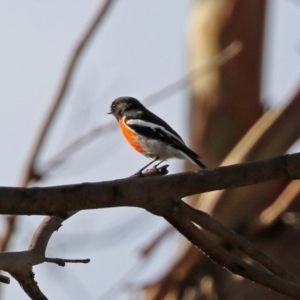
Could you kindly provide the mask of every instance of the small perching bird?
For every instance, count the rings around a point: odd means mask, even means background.
[[[121,130],[126,139],[135,150],[149,158],[153,158],[153,160],[139,171],[140,174],[143,170],[156,161],[164,161],[171,158],[187,159],[201,168],[205,170],[206,166],[200,161],[200,156],[187,147],[181,137],[163,120],[150,111],[141,103],[137,99],[130,97],[119,97],[112,102],[109,114],[113,114],[118,121]]]

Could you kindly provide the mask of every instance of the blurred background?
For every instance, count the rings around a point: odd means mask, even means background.
[[[113,117],[107,114],[111,103],[116,97],[129,95],[147,103],[147,107],[167,121],[183,138],[190,147],[201,155],[205,164],[212,167],[271,157],[289,152],[299,151],[300,119],[300,77],[299,56],[300,0],[248,0],[120,1],[20,1],[0,1],[0,82],[1,109],[0,114],[0,180],[1,186],[44,186],[108,180],[130,176],[149,161],[133,151],[124,140]],[[140,209],[128,208],[82,211],[69,219],[51,239],[47,251],[47,257],[76,258],[91,258],[88,265],[70,264],[64,268],[45,263],[33,268],[41,289],[49,299],[251,299],[289,299],[229,273],[211,262],[177,233],[163,220]],[[207,211],[223,223],[249,239],[290,271],[300,276],[299,245],[299,183],[283,180],[249,187],[209,193],[188,199],[195,207]],[[13,217],[1,216],[0,251],[17,251],[26,249],[35,230],[44,217]],[[210,65],[219,52],[236,40],[243,42],[243,51],[225,64],[216,68]],[[0,299],[28,299],[17,282],[12,279],[10,285],[0,284]],[[171,160],[169,171],[174,173],[194,168],[181,161]],[[41,137],[43,127],[46,134]],[[53,118],[48,118],[52,110]]]

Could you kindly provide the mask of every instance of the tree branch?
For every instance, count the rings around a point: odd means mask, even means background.
[[[184,197],[198,193],[244,186],[284,178],[300,178],[300,153],[293,154],[281,156],[270,159],[204,170],[176,174],[163,177],[129,178],[96,183],[86,183],[61,186],[24,188],[4,187],[0,188],[0,214],[7,214],[30,215],[53,215],[60,216],[64,218],[68,217],[68,212],[88,209],[103,208],[122,206],[132,206],[144,208],[155,214],[162,215],[172,204],[173,199],[178,199],[178,201]]]
[[[31,155],[24,177],[22,186],[27,186],[30,180],[34,179],[38,179],[40,176],[35,169],[35,163],[38,155],[44,143],[46,135],[47,135],[53,120],[67,91],[71,81],[71,79],[78,61],[80,57],[88,43],[92,35],[95,33],[96,29],[101,22],[111,6],[114,0],[106,0],[103,6],[102,3],[99,11],[87,30],[77,45],[66,69],[64,77],[62,80],[61,86],[51,108],[39,135],[34,148]]]
[[[45,262],[52,263],[54,263],[60,266],[64,267],[66,263],[81,263],[85,264],[90,262],[90,259],[70,259],[54,258],[47,258],[46,256],[45,261]]]
[[[250,242],[233,231],[224,226],[219,222],[203,211],[197,210],[191,207],[184,202],[182,202],[181,205],[182,210],[189,218],[193,222],[197,224],[203,228],[213,233],[221,238],[226,242],[231,245],[236,247],[242,251],[254,260],[262,265],[271,272],[276,275],[284,279],[292,282],[299,283],[299,279],[295,276],[284,269],[274,261],[268,256],[253,245]]]
[[[83,51],[87,45],[92,35],[95,33],[96,29],[104,18],[114,0],[106,0],[101,6],[98,12],[95,17],[92,21],[89,27],[75,48],[74,52],[71,57],[59,90],[50,110],[48,116],[47,116],[39,134],[33,150],[29,159],[28,164],[24,173],[21,185],[26,187],[32,179],[38,180],[43,175],[38,173],[35,169],[36,160],[44,143],[49,130],[56,114],[63,100],[70,83],[73,74],[78,61]],[[7,216],[7,228],[3,236],[0,241],[0,250],[4,252],[14,231],[16,216]],[[4,276],[0,275],[0,281],[7,280]]]
[[[28,296],[32,299],[37,300],[46,300],[48,299],[41,291],[38,286],[36,281],[34,279],[34,274],[31,269],[29,271],[25,271],[20,273],[12,273],[12,275],[19,283]]]
[[[299,285],[282,279],[259,268],[249,264],[236,257],[228,252],[216,243],[211,240],[188,219],[183,213],[180,205],[179,205],[163,217],[169,222],[181,233],[208,256],[211,259],[215,262],[224,267],[233,273],[242,276],[255,282],[270,288],[273,290],[296,299],[300,299],[300,287]]]
[[[27,251],[0,253],[0,269],[9,272],[20,284],[29,295],[34,295],[35,299],[46,299],[33,279],[32,266],[47,261],[54,261],[45,258],[45,253],[48,242],[53,232],[59,228],[64,220],[79,210],[87,209],[126,206],[133,206],[143,208],[152,213],[163,217],[188,239],[205,253],[213,260],[233,273],[238,274],[283,294],[300,299],[300,286],[290,281],[298,282],[297,278],[290,274],[249,243],[236,235],[216,221],[208,220],[209,216],[190,207],[181,201],[182,197],[197,193],[220,189],[238,187],[283,178],[300,178],[300,153],[289,155],[279,156],[271,159],[235,165],[178,174],[162,177],[152,176],[152,171],[146,171],[146,177],[134,177],[112,181],[40,188],[0,188],[0,213],[19,214],[38,214],[57,215],[50,217],[46,217],[36,231]],[[239,248],[278,276],[269,273],[263,269],[250,265],[227,251],[208,237],[191,222],[196,223],[225,239],[226,241]],[[72,261],[54,259],[58,264]]]

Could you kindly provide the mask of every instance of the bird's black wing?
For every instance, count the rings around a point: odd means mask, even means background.
[[[180,145],[186,146],[185,145],[183,141],[179,135],[174,131],[170,131],[163,126],[147,121],[135,118],[126,118],[125,122],[128,127],[133,130],[138,134],[145,137],[152,139],[160,140],[161,141],[176,147],[175,145],[181,146]],[[176,134],[172,133],[175,132]]]
[[[183,152],[186,156],[196,164],[202,168],[207,168],[200,160],[200,156],[186,146],[184,142],[177,132],[174,130],[163,120],[145,108],[142,115],[138,117],[132,117],[126,118],[125,124],[137,133],[148,138],[159,140],[164,142]]]

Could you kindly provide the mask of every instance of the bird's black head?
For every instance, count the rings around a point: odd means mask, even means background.
[[[142,113],[144,106],[136,99],[131,97],[125,96],[127,97],[120,97],[114,100],[111,105],[111,110],[108,114],[113,114],[117,119],[118,120],[124,116],[125,115],[131,117],[137,117],[142,114]]]

